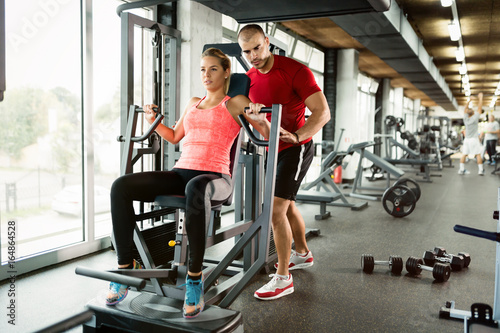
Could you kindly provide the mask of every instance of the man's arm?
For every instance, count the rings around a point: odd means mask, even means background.
[[[480,115],[482,113],[483,99],[483,94],[481,91],[478,95],[478,107],[477,111]]]
[[[307,98],[304,103],[311,112],[311,114],[308,118],[303,127],[296,131],[300,142],[316,134],[331,118],[330,111],[326,98],[322,92],[318,91]],[[289,135],[293,136],[291,141],[284,140],[283,134],[280,139],[286,142],[296,143],[295,142],[296,139],[294,134],[284,134],[288,139]]]

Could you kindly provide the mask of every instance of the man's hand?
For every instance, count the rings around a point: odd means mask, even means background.
[[[280,127],[280,140],[284,142],[293,144],[295,145],[300,143],[298,135],[296,133],[292,133]]]

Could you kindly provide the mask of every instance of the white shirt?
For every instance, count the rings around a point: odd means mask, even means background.
[[[500,127],[499,123],[495,120],[491,122],[489,122],[484,126],[484,130],[487,132],[494,131],[498,131],[500,128]],[[486,133],[485,136],[485,140],[498,140],[498,135],[496,134],[490,133]]]

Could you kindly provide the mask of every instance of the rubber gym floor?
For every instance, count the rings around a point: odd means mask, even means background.
[[[459,224],[495,232],[497,221],[493,219],[493,212],[497,210],[500,176],[490,174],[494,167],[486,166],[486,176],[477,176],[477,167],[472,160],[467,166],[472,174],[463,176],[457,175],[458,161],[454,161],[455,167],[433,172],[432,183],[419,182],[422,193],[414,211],[404,218],[394,218],[384,210],[380,201],[369,201],[368,207],[360,211],[352,211],[348,208],[329,207],[332,217],[317,222],[313,216],[319,212],[319,206],[299,204],[308,228],[319,228],[322,234],[308,238],[308,244],[314,255],[315,264],[310,269],[293,271],[295,293],[274,301],[259,301],[253,297],[253,292],[271,279],[265,274],[257,275],[230,307],[242,312],[245,332],[463,332],[462,321],[439,319],[439,309],[448,301],[456,301],[456,309],[469,310],[472,303],[479,302],[493,306],[496,246],[495,242],[454,232],[452,226]],[[74,268],[79,265],[101,269],[113,268],[116,264],[114,251],[107,250],[100,253],[73,260],[42,271],[18,277],[18,324],[14,329],[4,320],[0,321],[0,332],[27,332],[42,328],[83,310],[85,303],[106,289],[106,282],[74,275]],[[426,250],[431,250],[437,246],[444,247],[448,253],[468,252],[471,257],[470,267],[459,272],[452,272],[449,281],[442,283],[435,282],[431,272],[424,271],[420,276],[409,276],[405,268],[400,276],[392,276],[387,266],[376,266],[372,274],[363,273],[360,263],[362,253],[372,254],[376,260],[388,260],[390,255],[400,255],[404,262],[410,256],[421,257]],[[0,287],[0,295],[7,295],[7,286],[4,282]],[[414,173],[408,172],[404,175],[416,180],[421,178]],[[376,181],[373,186],[384,186],[386,181]],[[364,200],[348,198],[352,203]],[[81,328],[75,328],[72,332],[81,332]]]

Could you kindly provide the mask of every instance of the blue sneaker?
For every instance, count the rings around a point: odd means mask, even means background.
[[[204,287],[203,278],[201,275],[199,280],[195,280],[191,279],[188,274],[186,277],[186,283],[181,286],[186,286],[185,298],[184,302],[183,311],[183,317],[188,319],[193,318],[199,315],[203,311],[205,303],[204,302]]]
[[[115,305],[122,301],[127,295],[128,294],[129,286],[114,282],[111,282],[109,287],[109,291],[106,297],[106,305],[111,306]],[[135,260],[134,259],[132,269],[140,269],[142,268],[140,264],[140,263]]]

